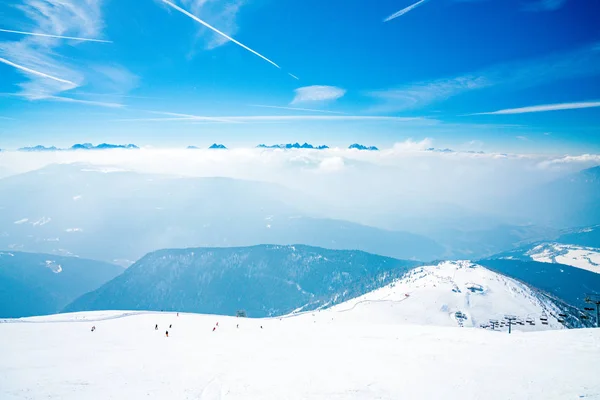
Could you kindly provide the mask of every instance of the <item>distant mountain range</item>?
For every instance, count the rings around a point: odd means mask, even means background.
[[[54,255],[3,251],[0,255],[0,318],[10,318],[57,313],[75,299],[85,293],[95,289],[122,273],[124,269],[118,266],[98,261],[69,257],[62,257]]]
[[[139,147],[133,144],[121,145],[103,143],[96,146],[90,143],[85,143],[81,144],[75,144],[67,149],[63,149],[55,147],[56,146],[47,147],[40,145],[35,146],[31,147],[27,147],[19,148],[18,151],[27,152],[35,152],[54,151],[77,150],[91,150],[114,149],[139,149]]]
[[[355,249],[398,258],[424,260],[439,259],[445,250],[434,241],[423,236],[400,231],[386,230],[339,220],[312,217],[302,208],[313,200],[303,198],[302,194],[275,184],[222,178],[186,178],[152,174],[145,174],[85,164],[59,164],[23,174],[10,176],[0,180],[0,248],[86,257],[128,266],[146,253],[163,248],[208,246],[245,246],[265,243],[284,244],[299,243],[336,249]]]
[[[350,149],[363,150],[372,151],[376,151],[380,150],[376,147],[374,146],[366,146],[361,144],[355,143],[347,147]]]
[[[258,145],[257,148],[264,148],[271,149],[275,148],[280,149],[313,149],[322,150],[327,149],[330,147],[326,145],[314,146],[311,144],[305,143],[301,145],[297,142],[296,143],[280,144],[269,145],[261,144]]]
[[[18,151],[29,152],[53,151],[62,150],[55,147],[56,146],[46,147],[42,145],[35,145],[37,146],[19,148]]]
[[[227,149],[226,145],[220,144],[215,143],[208,147],[208,149]],[[200,149],[200,147],[191,145],[186,148],[192,150],[196,150]]]
[[[260,245],[251,247],[229,248],[199,248],[162,250],[148,254],[129,268],[122,274],[93,292],[84,295],[65,308],[65,312],[89,310],[171,310],[228,315],[235,315],[236,310],[244,309],[250,317],[262,317],[283,315],[296,310],[310,310],[339,303],[383,286],[402,276],[409,270],[419,264],[415,262],[399,260],[356,251],[338,251],[299,245],[290,246]]]

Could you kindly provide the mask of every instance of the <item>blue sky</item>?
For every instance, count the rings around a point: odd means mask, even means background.
[[[432,138],[436,147],[509,152],[572,153],[600,152],[600,5],[598,0],[388,0],[375,2],[363,0],[122,0],[11,0],[0,4],[0,139],[0,149],[39,144],[65,146],[78,142],[110,142],[157,146],[208,145],[215,142],[238,146],[295,141],[344,146],[356,141],[385,147],[410,138],[417,140]]]

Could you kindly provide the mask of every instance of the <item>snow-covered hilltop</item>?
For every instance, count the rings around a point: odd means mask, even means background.
[[[518,318],[514,329],[524,331],[555,329],[564,328],[556,318],[562,311],[550,300],[524,284],[467,261],[441,262],[439,265],[420,267],[412,270],[402,278],[384,287],[338,305],[319,314],[326,314],[325,319],[331,314],[337,319],[373,323],[393,324],[402,323],[425,325],[477,327],[489,325],[490,320],[503,321],[506,315],[513,315]],[[545,318],[548,324],[542,323]]]

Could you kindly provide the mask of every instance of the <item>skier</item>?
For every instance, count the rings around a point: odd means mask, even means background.
[[[91,331],[92,332],[94,332],[96,328],[94,327],[96,326],[92,326]]]
[[[179,312],[177,312],[177,318],[179,316]]]
[[[216,327],[213,327],[213,333],[216,329]]]
[[[166,331],[166,337],[170,336],[169,335],[168,331]]]
[[[219,323],[217,321],[216,324],[217,328],[219,325]]]
[[[239,328],[239,324],[238,325],[237,323],[236,328]]]
[[[170,324],[169,327],[170,330],[172,328],[172,324]]]
[[[158,330],[158,324],[155,325],[155,330]]]

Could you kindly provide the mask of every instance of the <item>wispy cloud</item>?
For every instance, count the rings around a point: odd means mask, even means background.
[[[393,149],[395,151],[403,152],[420,151],[425,151],[433,146],[433,140],[430,138],[426,138],[420,141],[415,141],[411,138],[410,138],[403,142],[399,142],[394,144]]]
[[[54,38],[71,40],[82,41],[92,42],[107,43],[113,43],[113,41],[90,38],[86,38],[67,36],[47,34],[36,32],[28,32],[12,30],[4,29],[0,29],[0,32],[11,33],[23,35],[36,36],[41,37]]]
[[[54,80],[55,81],[76,87],[77,84],[68,80],[56,77],[27,67],[17,64],[5,59],[0,57],[0,63],[3,63],[13,67],[28,74],[32,74],[41,77]]]
[[[160,0],[165,4],[169,6],[199,23],[230,41],[261,58],[281,70],[281,67],[277,64],[256,51],[243,44],[220,30],[214,27],[198,17],[182,8],[167,0]]]
[[[246,0],[230,0],[226,1],[218,0],[180,0],[180,3],[190,11],[193,15],[202,15],[204,20],[210,21],[213,25],[218,26],[221,31],[230,36],[235,35],[239,29],[237,22],[238,15],[242,7],[246,4]],[[215,33],[211,30],[204,27],[200,27],[199,34],[200,37],[206,37],[206,49],[213,49],[229,42],[229,40],[221,35]]]
[[[527,11],[552,11],[560,9],[566,2],[566,0],[536,0],[526,4],[523,9]]]
[[[248,116],[203,116],[175,113],[156,111],[148,111],[155,114],[173,116],[169,118],[143,118],[121,119],[117,121],[140,122],[172,122],[176,121],[189,122],[211,122],[234,123],[240,123],[253,122],[257,123],[264,122],[291,122],[314,121],[335,121],[339,122],[350,121],[368,121],[409,122],[428,122],[433,121],[418,117],[402,117],[380,116],[366,116],[346,115],[342,116],[324,115],[280,115],[274,116],[270,115]]]
[[[567,78],[598,75],[600,68],[600,47],[596,44],[572,51],[536,59],[496,65],[486,69],[454,77],[411,83],[396,87],[368,92],[368,95],[380,101],[373,107],[368,112],[392,112],[423,107],[436,102],[442,101],[469,91],[485,89],[495,87],[506,89],[530,87]]]
[[[117,104],[74,99],[70,96],[63,96],[66,92],[85,85],[91,86],[92,90],[113,90],[115,86],[122,90],[129,89],[128,85],[115,74],[110,74],[114,70],[125,70],[116,66],[95,66],[91,68],[80,60],[71,63],[68,58],[60,56],[61,49],[68,45],[73,49],[77,49],[73,40],[86,42],[110,42],[94,38],[102,37],[101,33],[104,26],[101,11],[103,0],[15,0],[15,8],[22,12],[27,29],[2,31],[21,35],[22,39],[15,41],[0,41],[0,51],[3,63],[18,69],[27,79],[16,84],[21,90],[15,94],[29,100],[41,100],[78,102],[84,104],[106,106],[106,104]]]
[[[125,106],[119,103],[102,102],[78,99],[68,97],[58,96],[48,96],[45,100],[57,101],[62,102],[75,103],[87,105],[91,105],[112,108],[120,108]]]
[[[91,85],[101,86],[104,91],[122,95],[138,87],[140,79],[139,77],[120,65],[95,65],[90,68],[95,72],[89,79]]]
[[[185,121],[186,120],[204,121],[217,122],[225,122],[223,123],[232,122],[236,122],[229,120],[229,117],[222,117],[202,116],[187,114],[170,112],[162,111],[157,111],[143,110],[146,112],[159,115],[166,115],[174,118],[167,119],[172,121],[181,120]]]
[[[422,4],[428,0],[421,0],[417,2],[393,14],[384,19],[384,22],[387,22],[399,17],[409,12]]]
[[[345,114],[347,113],[333,111],[314,109],[305,108],[291,107],[276,106],[268,105],[262,105],[252,104],[248,106],[254,107],[267,108],[275,109],[290,110],[291,110],[307,112],[314,112],[332,114]]]
[[[515,138],[522,141],[528,141],[526,142],[532,141],[526,136],[518,135],[520,136],[516,136]]]
[[[308,102],[329,101],[338,99],[344,96],[347,90],[337,87],[332,86],[316,85],[311,86],[302,87],[295,90],[295,96],[291,104],[295,104],[299,103]]]
[[[15,118],[10,117],[0,116],[0,120],[15,120]]]
[[[471,76],[461,76],[453,78],[443,79],[426,82],[419,82],[396,88],[374,91],[367,94],[379,100],[383,103],[372,108],[370,112],[390,112],[421,107],[438,101],[442,101],[466,91],[482,88],[493,85],[488,79],[482,76]]]
[[[288,75],[297,80],[299,80],[299,78],[293,74],[289,73],[288,74]]]
[[[565,103],[541,105],[530,106],[518,108],[508,109],[499,110],[491,112],[486,112],[470,114],[468,115],[492,115],[515,114],[532,113],[552,111],[565,110],[580,109],[589,108],[600,107],[600,101],[596,101],[594,102],[583,102]]]

